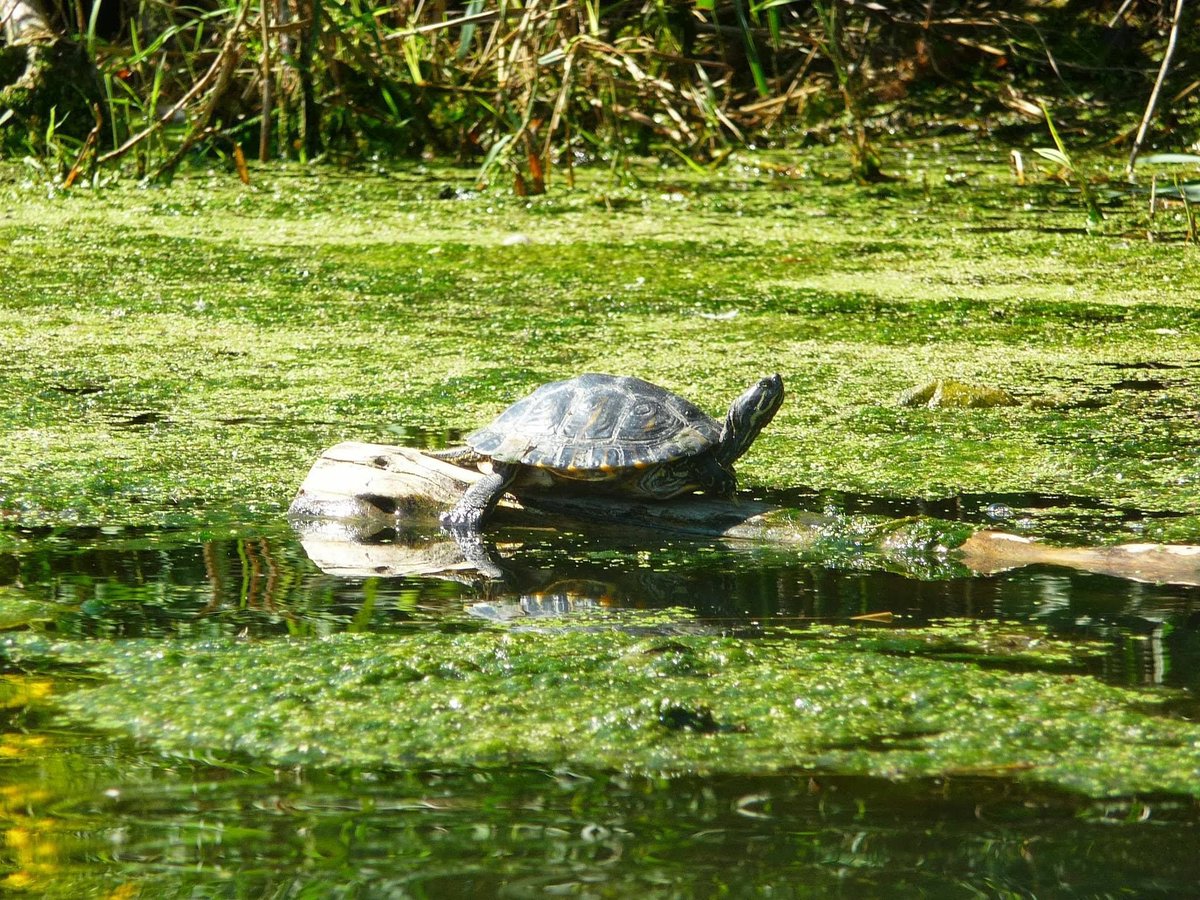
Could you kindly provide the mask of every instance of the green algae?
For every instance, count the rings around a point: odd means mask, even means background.
[[[57,698],[75,721],[128,734],[166,754],[244,758],[272,764],[364,769],[544,766],[658,775],[806,772],[880,776],[893,779],[970,774],[1008,777],[1094,796],[1196,793],[1200,772],[1200,725],[1167,715],[1174,694],[1108,687],[1081,672],[1090,647],[1070,644],[1036,629],[952,623],[942,632],[875,632],[844,628],[814,628],[791,638],[748,640],[682,633],[648,637],[612,627],[562,628],[544,624],[536,630],[441,631],[399,636],[341,634],[318,640],[53,642],[27,635],[4,639],[12,663],[88,662],[105,681]]]
[[[640,182],[619,186],[582,171],[579,188],[523,200],[487,193],[437,200],[445,186],[468,188],[472,173],[421,169],[339,173],[256,167],[249,190],[226,174],[190,173],[166,188],[55,192],[0,168],[0,521],[0,546],[30,562],[24,527],[122,526],[241,536],[277,521],[317,452],[342,439],[446,443],[544,380],[590,369],[631,372],[662,382],[717,413],[758,373],[782,371],[790,401],[739,468],[743,485],[806,491],[825,500],[830,523],[812,559],[841,569],[879,568],[940,578],[961,574],[944,554],[971,526],[923,517],[886,522],[842,512],[842,493],[894,499],[1069,494],[1085,541],[1155,538],[1200,543],[1196,477],[1197,259],[1168,212],[1149,223],[1133,206],[1114,209],[1101,235],[1084,235],[1078,208],[1063,192],[1008,183],[1006,148],[924,148],[888,167],[909,179],[872,193],[851,188],[816,150],[786,179],[746,158],[703,181],[671,169],[642,168]],[[1061,788],[1096,797],[1197,793],[1200,740],[1179,693],[1117,689],[1093,680],[1095,646],[1057,639],[1040,629],[951,622],[934,629],[790,628],[768,621],[755,641],[721,636],[675,612],[614,627],[605,615],[503,631],[478,622],[371,623],[377,580],[347,589],[356,607],[322,621],[327,584],[258,611],[247,562],[216,612],[207,548],[192,581],[90,589],[89,571],[0,595],[0,618],[29,632],[2,636],[9,665],[55,675],[53,702],[67,724],[135,737],[142,750],[100,776],[90,774],[115,745],[106,735],[64,774],[69,810],[101,810],[89,861],[111,856],[112,809],[95,805],[121,775],[206,758],[229,772],[384,770],[382,808],[413,770],[463,771],[482,781],[540,769],[574,781],[595,775],[603,800],[554,824],[575,834],[587,815],[612,815],[611,788],[628,772],[670,797],[634,829],[629,858],[678,853],[650,837],[673,830],[691,847],[709,826],[682,814],[675,786],[699,772],[696,804],[740,804],[739,779],[814,773],[868,774],[917,785],[930,776],[966,793],[967,820],[993,778],[999,792]],[[143,857],[156,866],[163,846],[197,845],[194,864],[227,890],[239,864],[258,870],[283,831],[272,818],[247,835],[229,830],[220,864],[199,838],[219,812],[208,802],[193,817],[179,812]],[[903,389],[938,378],[997,387],[1020,405],[988,408],[903,408],[895,402]],[[453,848],[458,859],[503,853],[497,840],[530,797],[486,793],[477,802],[496,814]],[[305,819],[294,857],[270,863],[287,872],[342,858],[363,828],[347,816],[317,844]],[[579,551],[614,568],[687,566],[694,551]],[[1141,604],[1125,587],[1083,586],[1112,600],[1064,607],[1059,622]],[[1053,513],[1012,501],[1010,528],[1037,537],[1054,531]],[[831,834],[824,810],[812,821],[773,821],[788,866],[796,834]],[[819,858],[845,860],[851,836],[879,821],[859,808]],[[906,857],[907,866],[854,856],[891,886],[935,857]],[[237,789],[221,807],[278,811],[277,787],[257,800]],[[919,796],[882,828],[912,837]],[[442,839],[429,839],[404,859],[406,870],[425,869]],[[972,172],[966,187],[921,177],[951,167]],[[45,722],[46,698],[20,698],[27,721]],[[302,560],[275,552],[268,559],[283,582]],[[45,756],[28,752],[26,782],[45,782]],[[927,852],[961,843],[934,821]],[[464,590],[449,584],[437,615],[462,604]],[[970,870],[992,871],[991,832]],[[1085,833],[1062,855],[1087,854],[1096,837]],[[372,625],[404,633],[322,635]],[[730,872],[758,854],[754,844],[731,856]],[[546,869],[539,847],[514,851]],[[740,820],[763,808],[754,788]],[[185,784],[172,807],[194,809]],[[411,832],[440,832],[423,818]]]
[[[29,597],[26,592],[7,587],[0,587],[0,631],[24,628],[35,622],[53,620],[56,612],[52,604]]]
[[[1009,184],[1006,152],[973,147],[968,151],[920,149],[896,164],[911,179],[870,194],[827,175],[832,163],[817,153],[796,178],[773,175],[752,156],[706,180],[670,169],[644,169],[639,185],[621,187],[583,172],[579,188],[530,199],[483,193],[438,201],[444,186],[468,181],[466,173],[420,169],[319,176],[297,168],[258,168],[249,190],[224,177],[193,173],[162,189],[50,192],[9,168],[0,173],[0,320],[6,441],[0,453],[0,504],[7,518],[28,524],[257,522],[281,512],[316,453],[340,439],[386,440],[415,429],[441,433],[473,427],[540,382],[587,369],[637,373],[693,397],[715,413],[762,371],[783,372],[791,399],[740,467],[744,484],[930,498],[967,493],[1054,491],[1144,510],[1187,511],[1197,507],[1195,388],[1199,308],[1185,287],[1196,281],[1198,261],[1185,245],[1133,239],[1145,216],[1133,207],[1115,210],[1102,237],[1073,230],[1079,213],[1049,191]],[[1018,408],[897,409],[899,392],[933,377],[993,386],[1023,402]],[[930,186],[920,173],[966,160],[973,173],[967,188]],[[1141,373],[1159,377],[1151,391],[1121,388]],[[1200,540],[1200,533],[1174,522],[1172,539]]]

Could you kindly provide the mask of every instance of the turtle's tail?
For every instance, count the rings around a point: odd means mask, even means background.
[[[422,450],[421,453],[426,456],[463,466],[470,466],[489,458],[466,445],[437,450]]]

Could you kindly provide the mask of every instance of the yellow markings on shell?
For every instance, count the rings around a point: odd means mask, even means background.
[[[646,422],[643,427],[644,432],[651,432],[656,428],[657,422],[655,418],[651,416]]]
[[[632,462],[632,466],[634,469],[641,470],[648,468],[651,464],[648,460],[636,460]]]
[[[593,427],[602,415],[607,404],[606,402],[601,402],[596,404],[590,417],[580,430],[585,433]]]

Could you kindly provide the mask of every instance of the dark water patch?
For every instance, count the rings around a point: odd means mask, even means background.
[[[1075,227],[1024,223],[1017,228],[1038,234],[1055,235],[1087,236],[1092,233],[1086,227]],[[1015,229],[1011,223],[1006,225],[974,226],[967,226],[960,230],[970,233],[995,234],[1009,234]],[[1108,235],[1108,237],[1116,239],[1124,239],[1125,235]],[[1050,212],[1050,210],[1040,210],[1040,212]]]
[[[156,426],[170,423],[170,419],[165,414],[154,411],[148,411],[127,415],[113,415],[108,418],[112,425],[119,428],[138,428],[152,425]]]
[[[339,424],[333,421],[316,419],[308,419],[297,417],[277,417],[266,415],[238,415],[211,420],[216,424],[229,427],[234,426],[251,426],[278,430],[301,427],[306,428],[325,428]]]
[[[659,720],[667,730],[696,732],[706,734],[730,733],[748,730],[742,725],[718,722],[709,708],[705,706],[686,707],[667,702],[659,709]]]
[[[71,395],[78,396],[88,396],[100,393],[106,390],[104,386],[96,384],[83,384],[77,385],[53,384],[51,386],[54,390]]]
[[[1139,896],[1188,896],[1197,876],[1193,842],[1198,817],[1192,804],[1163,801],[1091,802],[976,775],[895,783],[880,779],[793,776],[651,779],[588,771],[429,772],[328,774],[149,760],[122,744],[62,740],[38,779],[32,762],[15,760],[0,767],[0,779],[9,789],[3,811],[10,836],[2,853],[11,887],[50,897],[100,896],[133,889],[146,896],[433,896],[530,897],[557,894],[615,897],[748,896],[956,896],[961,893],[1060,897],[1102,895],[1115,884]],[[38,790],[12,789],[37,782]]]
[[[926,580],[858,562],[841,566],[764,548],[734,548],[679,541],[625,543],[615,538],[507,529],[494,535],[506,578],[501,584],[448,573],[446,577],[334,576],[320,572],[288,529],[259,531],[249,535],[90,530],[11,533],[0,555],[0,626],[76,638],[302,637],[343,632],[401,633],[453,623],[528,622],[565,614],[602,614],[607,610],[686,611],[686,628],[749,637],[813,625],[873,620],[879,628],[927,626],[948,619],[1042,624],[1063,637],[1103,641],[1111,649],[1089,665],[1089,671],[1120,684],[1200,685],[1200,594],[1192,586],[1143,584],[1047,567],[1033,567],[982,577],[950,576]],[[376,538],[385,552],[400,535],[385,531]],[[435,532],[417,541],[438,540]]]
[[[1191,364],[1187,365],[1157,361],[1139,361],[1133,362],[1116,361],[1112,362],[1099,362],[1094,365],[1121,370],[1136,369],[1159,370],[1169,371],[1196,367],[1200,364]]]
[[[1123,379],[1112,384],[1112,389],[1117,390],[1140,391],[1147,392],[1164,390],[1167,386],[1163,381],[1155,379]]]

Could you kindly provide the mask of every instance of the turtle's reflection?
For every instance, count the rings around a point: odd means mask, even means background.
[[[500,540],[477,536],[469,540],[449,539],[441,532],[401,530],[393,527],[372,529],[325,521],[299,527],[301,543],[312,561],[326,573],[344,577],[416,577],[449,580],[476,587],[483,605],[473,610],[474,614],[497,618],[559,614],[603,607],[654,607],[707,605],[747,594],[747,585],[736,584],[752,574],[731,569],[730,553],[697,553],[698,548],[690,545],[654,552],[605,540],[526,529],[492,532]],[[760,582],[754,593],[761,593],[761,577],[770,572],[755,568],[753,580]]]
[[[1031,567],[984,577],[947,573],[916,578],[910,570],[888,571],[877,561],[853,555],[838,560],[814,559],[744,543],[674,541],[631,529],[590,528],[584,533],[506,527],[486,533],[497,543],[480,542],[471,552],[483,553],[500,576],[490,578],[432,523],[423,530],[345,525],[327,520],[298,528],[307,555],[327,574],[350,577],[401,577],[426,582],[422,589],[437,593],[436,583],[451,581],[467,586],[449,602],[474,617],[496,621],[525,620],[532,625],[539,617],[586,614],[606,609],[688,610],[687,616],[670,616],[671,627],[716,628],[730,634],[782,626],[792,628],[814,623],[897,623],[910,628],[948,618],[991,619],[1041,622],[1071,634],[1105,638],[1117,627],[1151,635],[1151,640],[1124,645],[1113,658],[1119,665],[1154,674],[1147,681],[1167,681],[1167,633],[1177,645],[1174,658],[1194,658],[1197,618],[1194,586],[1138,584],[1132,592],[1128,582],[1090,573]]]

